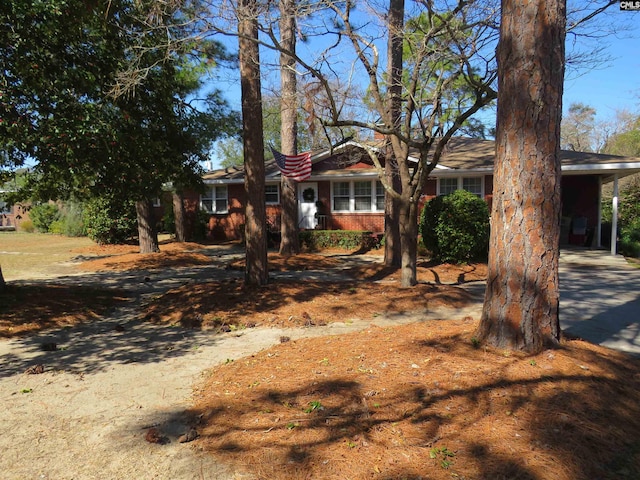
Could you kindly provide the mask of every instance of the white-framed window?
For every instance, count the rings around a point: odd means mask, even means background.
[[[483,191],[483,177],[464,177],[462,180],[462,189],[470,192],[478,196],[478,197],[482,197]]]
[[[335,212],[373,212],[384,211],[384,189],[380,181],[372,180],[358,180],[354,181],[341,181],[332,183],[332,210]]]
[[[160,197],[156,197],[152,199],[152,206],[155,207],[161,207],[162,205]]]
[[[227,186],[220,185],[209,188],[200,198],[200,205],[201,209],[208,213],[217,214],[228,212],[228,190]]]
[[[270,185],[265,185],[265,200],[266,204],[280,204],[279,191],[279,184],[272,184]]]
[[[481,198],[484,192],[483,185],[483,176],[475,176],[473,177],[450,177],[440,178],[438,181],[438,195],[446,195],[452,193],[457,190],[465,190],[470,192]]]
[[[372,207],[372,182],[368,181],[356,181],[353,183],[354,189],[354,211],[368,211],[372,210],[371,205]]]
[[[333,186],[332,201],[333,211],[350,211],[350,199],[351,193],[350,182],[346,181],[347,182],[335,182],[331,185]]]
[[[0,200],[0,214],[9,214],[11,213],[11,209],[7,204],[6,202]]]
[[[447,195],[454,192],[454,191],[458,190],[458,178],[440,178],[439,181],[439,195]]]

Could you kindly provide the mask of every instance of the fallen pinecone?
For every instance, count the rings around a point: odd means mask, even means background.
[[[145,440],[150,443],[163,444],[167,443],[167,438],[161,433],[159,429],[153,427],[148,429],[145,435]]]
[[[26,369],[25,373],[28,374],[40,374],[44,373],[45,368],[43,364],[38,364],[30,367]]]
[[[190,442],[196,439],[199,435],[196,429],[192,427],[189,431],[178,438],[178,442],[181,443],[185,443]]]

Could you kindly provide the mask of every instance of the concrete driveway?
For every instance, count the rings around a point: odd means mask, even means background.
[[[640,269],[629,265],[622,256],[612,256],[606,251],[579,249],[562,249],[560,260],[560,318],[561,328],[567,333],[604,346],[636,355],[640,355]]]

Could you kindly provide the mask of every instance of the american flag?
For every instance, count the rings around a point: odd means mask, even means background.
[[[309,178],[311,174],[312,165],[311,162],[311,152],[307,152],[296,155],[286,155],[277,151],[272,147],[270,147],[276,162],[282,174],[286,177],[291,178],[299,182],[303,181]]]

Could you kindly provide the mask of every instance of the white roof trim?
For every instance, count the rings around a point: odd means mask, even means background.
[[[586,172],[602,170],[625,170],[640,169],[640,162],[622,162],[618,163],[605,163],[597,164],[575,165],[562,165],[562,171],[584,171]]]
[[[244,179],[204,179],[203,182],[206,185],[218,185],[239,184],[244,184]]]

